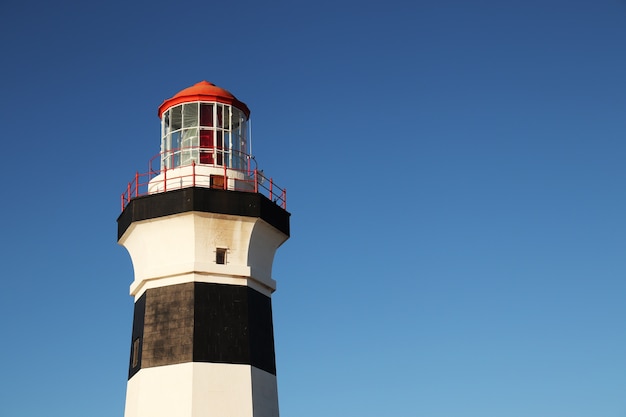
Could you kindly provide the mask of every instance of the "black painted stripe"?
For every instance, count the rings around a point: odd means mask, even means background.
[[[209,283],[187,283],[146,290],[148,291],[136,302],[133,328],[133,341],[140,337],[141,352],[139,363],[133,368],[133,354],[131,346],[131,363],[129,369],[129,379],[140,369],[144,368],[190,362],[203,362],[241,364],[248,364],[276,375],[271,302],[270,298],[249,287]]]
[[[290,214],[279,206],[260,193],[234,191],[197,187],[191,187],[182,189],[139,197],[132,199],[118,218],[118,241],[133,222],[155,218],[192,211],[235,215],[260,218],[288,236],[290,232],[289,225]]]

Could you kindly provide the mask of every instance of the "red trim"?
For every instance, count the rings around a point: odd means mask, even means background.
[[[250,111],[246,104],[240,101],[228,91],[206,81],[203,81],[192,86],[182,90],[172,97],[164,101],[158,108],[158,115],[160,119],[163,113],[168,109],[179,104],[191,102],[203,101],[214,102],[231,105],[237,108],[245,113],[248,119],[250,115]]]

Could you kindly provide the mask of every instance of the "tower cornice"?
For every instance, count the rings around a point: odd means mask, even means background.
[[[170,215],[194,211],[259,218],[283,233],[288,237],[290,233],[289,221],[290,213],[268,199],[264,194],[197,187],[191,187],[143,196],[132,199],[118,218],[118,241],[133,222],[158,218]]]

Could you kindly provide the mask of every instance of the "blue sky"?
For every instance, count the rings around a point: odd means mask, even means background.
[[[181,89],[205,79],[231,91],[251,108],[254,152],[261,168],[287,191],[288,209],[292,214],[292,237],[278,252],[273,269],[279,287],[273,298],[280,408],[282,416],[559,417],[626,417],[626,166],[626,2],[614,0],[439,1],[193,2],[4,2],[0,16],[2,55],[0,117],[4,149],[0,171],[3,186],[2,285],[0,292],[0,416],[123,416],[132,314],[130,257],[115,241],[120,195],[128,181],[159,151],[158,105]]]

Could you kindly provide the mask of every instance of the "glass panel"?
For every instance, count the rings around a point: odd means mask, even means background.
[[[231,133],[227,131],[223,131],[223,140],[225,152],[225,157],[228,158],[227,152],[230,150],[230,143]],[[237,167],[233,166],[226,158],[226,165],[230,167],[235,168]]]
[[[171,135],[171,141],[169,150],[172,151],[176,151],[180,150],[181,144],[181,131],[176,131],[178,132],[173,132]]]
[[[231,106],[224,106],[223,121],[223,125],[224,129],[226,129],[230,130],[231,126]]]
[[[182,130],[182,141],[181,145],[182,149],[181,164],[182,166],[189,165],[194,161],[198,161],[198,148],[199,144],[198,129],[196,128]]]
[[[181,112],[182,110],[182,106],[178,106],[171,109],[171,129],[172,131],[181,129],[182,127],[182,116]]]
[[[163,114],[162,131],[162,137],[165,138],[170,131],[170,119],[169,110]]]
[[[214,160],[213,154],[214,150],[213,145],[214,131],[207,129],[200,129],[200,163],[205,164],[213,164]]]
[[[169,110],[163,114],[161,127],[162,131],[161,148],[160,147],[161,153],[161,170],[167,166],[169,169],[166,150],[168,146],[167,140],[168,142],[169,124]]]
[[[176,167],[180,165],[181,161],[181,131],[171,133],[171,140],[170,147],[168,150],[169,156],[172,161],[170,167]]]
[[[217,163],[218,165],[222,165],[224,164],[223,155],[223,150],[222,152],[223,146],[223,133],[222,131],[218,131],[216,132],[217,136],[216,140],[217,154]]]
[[[183,128],[192,127],[198,126],[198,103],[189,103],[183,105]]]
[[[247,138],[247,124],[245,116],[242,112],[240,115],[238,131],[238,138],[242,152],[248,154],[249,152]]]
[[[213,106],[212,104],[208,104],[202,103],[200,107],[200,124],[201,126],[212,127],[214,126],[213,121]]]
[[[234,130],[238,128],[240,124],[240,120],[242,115],[242,112],[235,108],[233,108],[232,111],[232,129]]]
[[[223,127],[223,111],[224,107],[222,104],[218,104],[217,107],[217,127]]]

